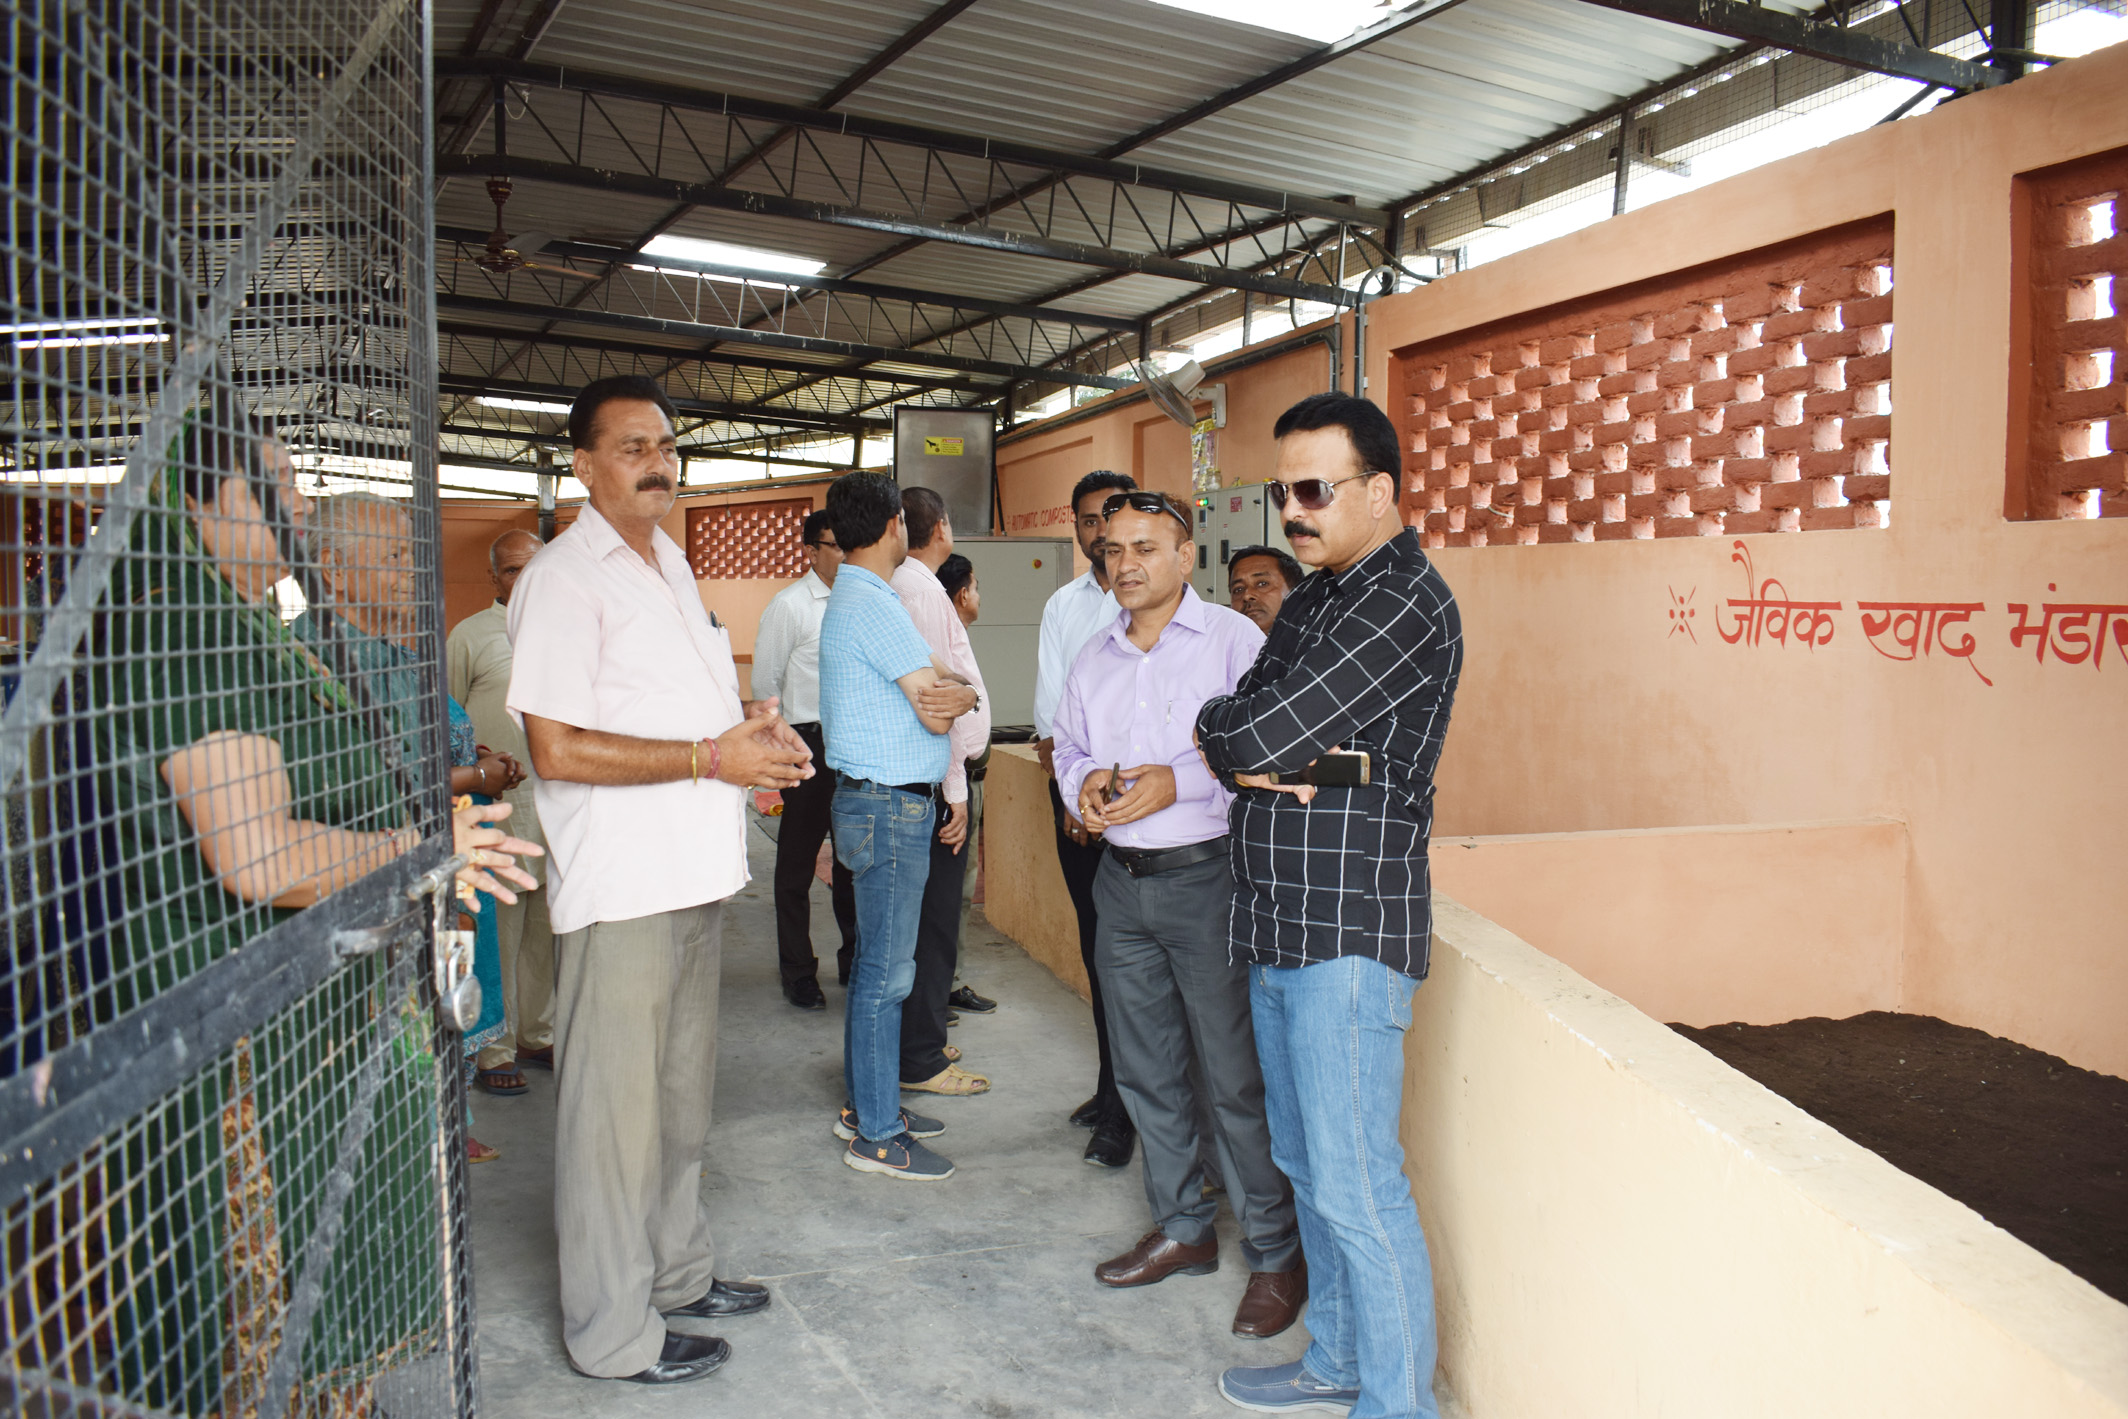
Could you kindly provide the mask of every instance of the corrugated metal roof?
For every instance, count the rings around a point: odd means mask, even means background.
[[[1714,36],[1567,0],[1470,0],[1126,152],[1126,159],[1204,177],[1385,205],[1475,168],[1737,46]],[[860,86],[839,107],[846,113],[1090,156],[1319,50],[1316,42],[1139,0],[978,0]],[[599,0],[567,0],[528,57],[544,64],[805,106],[814,105],[934,13],[937,0]],[[1023,255],[748,212],[694,208],[670,223],[671,232],[812,257],[834,274],[861,268],[864,279],[971,298],[1026,303],[1083,283],[1058,304],[1087,313],[1136,318],[1203,290],[1189,282]],[[512,98],[511,155],[634,171],[659,144],[725,142],[722,118],[686,116],[679,129],[649,104],[614,101],[578,133],[579,96],[547,89]],[[505,225],[598,244],[633,245],[670,217],[664,199],[563,188],[520,177]],[[1010,211],[990,219],[998,227],[1138,251],[1225,226],[1235,209],[1194,198],[1168,239],[1084,220],[1066,205],[1032,219]],[[847,174],[785,144],[773,173],[757,165],[734,186],[855,206]],[[955,217],[956,196],[994,197],[1000,174],[978,157],[940,158],[927,219]],[[763,392],[808,379],[807,408],[843,407],[881,398],[881,386],[792,374],[744,381]],[[452,179],[437,203],[441,223],[486,230],[494,215],[478,180]],[[478,53],[511,56],[541,0],[502,0]],[[437,0],[438,54],[461,54],[483,0]],[[487,101],[485,81],[458,78],[443,87],[444,132]],[[873,344],[877,334],[816,297],[812,331]],[[814,140],[831,163],[855,165],[856,139],[823,133]],[[613,339],[612,328],[578,320],[558,329]],[[678,309],[668,291],[645,298],[639,309]],[[838,364],[832,357],[782,351],[792,363]],[[1228,258],[1260,261],[1262,249],[1240,243]],[[900,363],[882,367],[937,378],[939,369]],[[1773,0],[1781,10],[1814,9],[1815,0]]]
[[[1471,0],[1459,7],[1164,138],[1134,154],[1150,163],[1221,177],[1288,184],[1326,193],[1352,193],[1366,203],[1390,203],[1530,141],[1733,46],[1716,37],[1568,0]]]

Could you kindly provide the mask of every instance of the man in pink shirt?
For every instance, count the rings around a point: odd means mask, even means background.
[[[666,1319],[739,1315],[768,1305],[766,1288],[713,1276],[714,1248],[699,1192],[714,1080],[722,905],[746,880],[744,789],[788,787],[811,775],[810,754],[769,703],[742,704],[728,635],[706,614],[685,554],[657,525],[673,506],[679,468],[671,402],[650,379],[624,375],[586,385],[570,411],[573,472],[588,490],[589,506],[522,571],[508,605],[513,662],[507,708],[521,720],[538,774],[537,803],[549,846],[549,887],[557,976],[554,1034],[558,1094],[555,1191],[564,1336],[573,1367],[587,1376],[666,1384],[707,1376],[730,1356],[721,1338],[667,1331]]]
[[[1250,1276],[1231,1326],[1236,1335],[1263,1339],[1292,1325],[1306,1296],[1293,1192],[1273,1159],[1245,967],[1230,960],[1226,926],[1233,892],[1227,812],[1233,797],[1207,769],[1193,742],[1197,710],[1206,700],[1229,694],[1262,650],[1265,635],[1241,613],[1199,600],[1186,579],[1196,560],[1188,512],[1165,494],[1126,490],[1105,500],[1108,573],[1121,613],[1086,644],[1068,673],[1054,723],[1058,788],[1089,829],[1103,832],[1109,845],[1093,887],[1099,915],[1094,959],[1105,998],[1117,1083],[1141,1143],[1143,1181],[1154,1225],[1131,1249],[1094,1267],[1097,1281],[1110,1287],[1135,1287],[1218,1269],[1217,1198],[1205,1193],[1201,1120],[1209,1117]]]
[[[903,1090],[967,1096],[989,1090],[989,1078],[963,1069],[946,1056],[949,1000],[958,954],[961,899],[969,822],[968,761],[980,757],[988,743],[992,715],[967,630],[935,573],[953,550],[953,531],[942,499],[934,490],[913,486],[902,491],[902,509],[908,530],[909,552],[889,582],[918,632],[937,659],[978,692],[975,708],[954,720],[949,736],[951,760],[940,792],[947,812],[934,839],[918,930],[914,983],[903,1005],[900,1078]]]

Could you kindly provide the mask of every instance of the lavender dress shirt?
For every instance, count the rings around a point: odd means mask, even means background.
[[[1186,585],[1179,608],[1150,651],[1140,651],[1127,639],[1131,613],[1125,611],[1087,642],[1067,674],[1054,725],[1054,764],[1063,801],[1074,808],[1086,776],[1096,769],[1166,763],[1175,771],[1176,803],[1135,822],[1112,827],[1104,834],[1110,843],[1131,850],[1159,850],[1205,841],[1226,834],[1231,796],[1205,768],[1192,740],[1198,709],[1206,700],[1227,695],[1254,662],[1266,636],[1246,617],[1225,607],[1205,603]]]

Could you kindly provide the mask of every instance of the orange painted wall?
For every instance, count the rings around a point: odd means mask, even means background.
[[[1186,497],[1190,480],[1190,433],[1142,398],[1125,391],[1068,415],[1033,426],[1001,441],[997,454],[1000,499],[1007,535],[1070,535],[1069,493],[1078,478],[1099,468],[1129,473],[1142,486]],[[1217,433],[1217,455],[1225,483],[1254,482],[1269,478],[1275,467],[1275,449],[1269,433],[1279,414],[1302,397],[1329,388],[1329,361],[1325,346],[1314,343],[1229,373],[1220,373],[1216,360],[1207,380],[1228,386],[1228,426]],[[1074,553],[1081,573],[1086,563]]]
[[[2011,640],[2016,604],[2128,604],[2128,521],[2009,523],[2003,517],[2009,423],[2013,307],[2012,196],[2014,175],[2128,144],[2128,44],[1906,121],[1883,126],[1374,304],[1367,338],[1370,391],[1387,395],[1394,350],[1870,217],[1894,216],[1896,304],[1890,527],[1741,537],[1758,580],[1777,576],[1793,598],[1843,602],[1834,640],[1821,646],[1728,644],[1726,600],[1744,596],[1745,571],[1729,538],[1446,549],[1432,554],[1458,593],[1470,653],[1441,770],[1440,833],[1492,835],[1892,817],[1907,823],[1910,845],[1899,968],[1898,1007],[1982,1028],[2119,1075],[2128,1072],[2128,814],[2128,655],[2069,665]],[[1006,510],[1050,505],[1085,468],[1128,465],[1142,403],[1062,428],[1034,427],[1000,452]],[[1983,601],[1971,663],[1937,654],[1896,662],[1871,647],[1854,606],[1859,601]],[[1264,476],[1270,440],[1244,433],[1221,451],[1236,476]],[[1320,350],[1266,368],[1303,370],[1276,397],[1323,387]],[[1584,894],[1581,909],[1600,914],[1616,904]]]

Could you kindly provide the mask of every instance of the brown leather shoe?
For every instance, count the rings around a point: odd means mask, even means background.
[[[1186,1245],[1167,1237],[1163,1231],[1157,1229],[1143,1236],[1128,1252],[1097,1265],[1094,1270],[1096,1280],[1107,1286],[1121,1288],[1154,1284],[1179,1271],[1190,1276],[1215,1272],[1218,1266],[1216,1237],[1197,1245]]]
[[[1253,1272],[1235,1315],[1232,1330],[1236,1336],[1258,1339],[1275,1337],[1294,1324],[1307,1297],[1306,1269],[1304,1261],[1289,1272]]]

